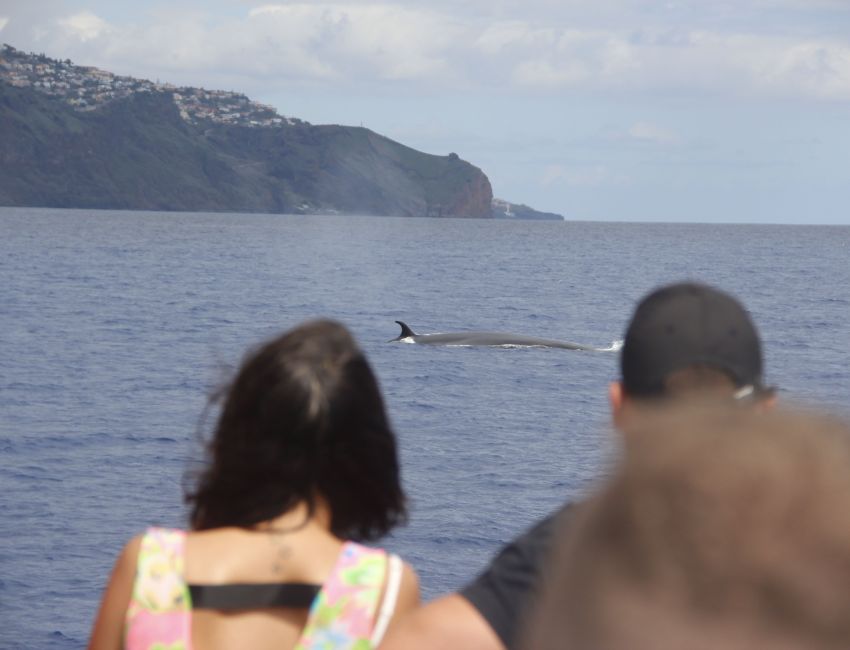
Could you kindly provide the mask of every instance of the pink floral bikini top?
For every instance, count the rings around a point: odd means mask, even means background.
[[[337,649],[368,650],[376,646],[384,632],[394,609],[401,573],[401,562],[397,556],[351,542],[346,542],[329,577],[311,603],[307,622],[294,650]],[[128,650],[191,650],[191,621],[192,599],[191,590],[184,578],[184,555],[185,531],[174,529],[150,528],[143,537],[139,553],[136,576],[126,618],[124,647]],[[386,582],[386,592],[379,612],[379,599]]]

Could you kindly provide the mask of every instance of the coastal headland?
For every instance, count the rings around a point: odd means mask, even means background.
[[[279,115],[276,109],[235,92],[185,87],[116,75],[100,69],[26,53],[4,44],[0,49],[0,205],[49,207],[189,211],[357,214],[475,218],[514,217],[493,194],[489,179],[482,170],[452,153],[440,156],[420,152],[365,128],[335,125],[314,125],[296,118]],[[533,211],[514,218],[535,218]]]

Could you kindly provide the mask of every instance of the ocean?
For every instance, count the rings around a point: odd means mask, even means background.
[[[113,560],[127,539],[152,524],[181,526],[185,520],[182,493],[184,472],[199,456],[207,396],[226,379],[250,347],[306,319],[322,316],[342,320],[357,337],[378,375],[399,440],[405,487],[411,503],[411,523],[382,542],[416,566],[426,599],[457,588],[477,573],[499,546],[566,499],[576,499],[605,474],[618,449],[609,421],[606,386],[619,375],[617,353],[551,349],[451,348],[387,343],[400,332],[394,320],[403,320],[419,333],[480,329],[556,338],[603,347],[621,339],[635,301],[658,284],[688,279],[712,283],[737,295],[747,305],[763,335],[768,382],[777,386],[782,400],[850,416],[850,227],[487,221],[476,220],[139,212],[0,208],[0,648],[83,648]]]

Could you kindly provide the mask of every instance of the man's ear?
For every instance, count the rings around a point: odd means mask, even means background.
[[[609,400],[613,422],[616,428],[621,428],[621,421],[623,416],[624,396],[623,386],[621,382],[618,381],[609,383]]]

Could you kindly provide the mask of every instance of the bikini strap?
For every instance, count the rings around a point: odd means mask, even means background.
[[[136,575],[125,621],[125,646],[128,650],[147,649],[157,642],[165,645],[188,641],[190,637],[191,612],[191,600],[184,576],[184,561],[185,531],[165,528],[149,528],[142,538],[138,556]]]
[[[384,597],[381,603],[380,611],[374,626],[371,640],[373,647],[379,646],[394,612],[399,593],[402,575],[403,564],[399,556],[393,554],[389,556],[388,575],[384,592]]]
[[[375,624],[380,598],[387,576],[387,555],[383,550],[370,548],[351,542],[346,542],[329,577],[311,606],[307,622],[295,650],[315,650],[328,647],[367,650],[374,647],[370,641]]]
[[[282,607],[293,608],[309,608],[320,590],[320,585],[301,583],[235,583],[222,585],[188,584],[193,609],[211,609],[227,611]]]

